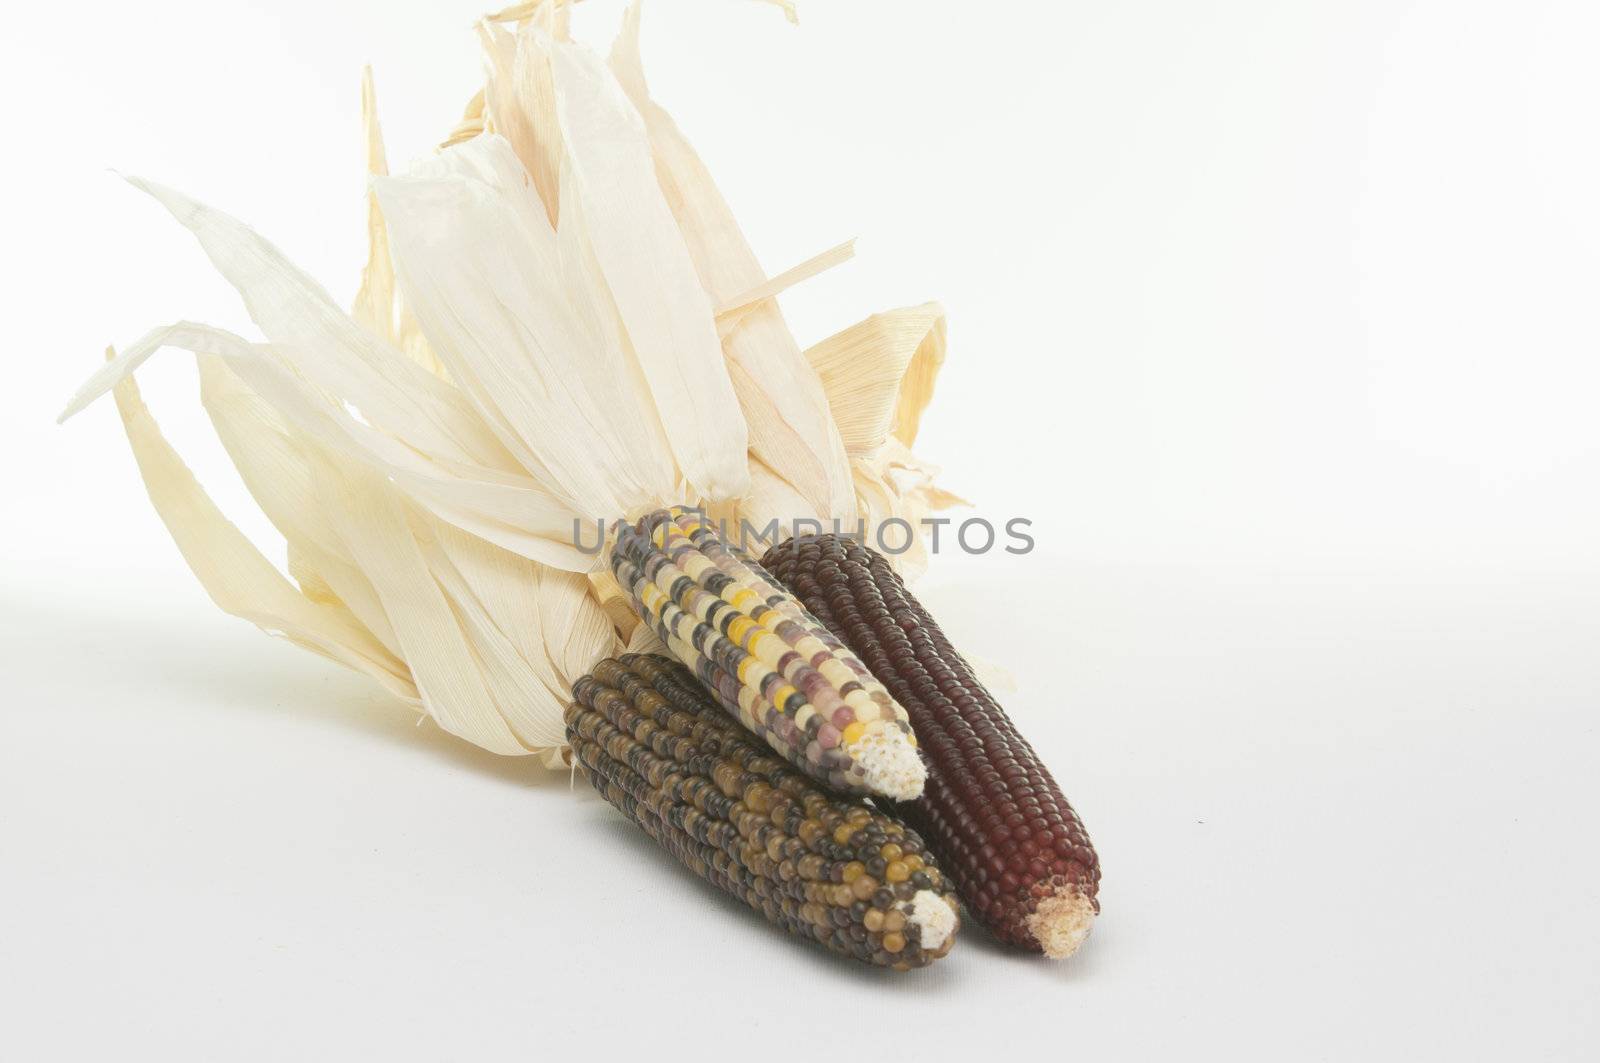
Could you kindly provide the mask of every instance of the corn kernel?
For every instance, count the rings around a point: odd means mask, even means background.
[[[786,764],[771,755],[702,693],[690,674],[664,658],[631,656],[602,662],[573,686],[574,702],[564,714],[574,761],[601,795],[688,866],[793,934],[861,960],[900,969],[923,966],[948,950],[951,923],[928,941],[905,930],[913,904],[948,903],[926,890],[908,900],[886,890],[865,861],[844,858],[828,841],[839,831],[851,839],[886,836],[893,821],[856,800],[828,797]],[[886,949],[882,935],[899,933],[900,947]]]
[[[944,890],[947,881],[959,889],[974,917],[1008,943],[1059,957],[1070,954],[1084,938],[1098,911],[1099,861],[1083,825],[1045,766],[897,574],[889,560],[861,542],[833,534],[795,537],[767,551],[761,565],[820,617],[849,617],[848,625],[831,618],[826,622],[835,638],[872,665],[879,681],[905,695],[910,743],[922,739],[931,777],[946,784],[930,787],[919,801],[902,807],[904,816],[929,842],[929,852],[943,859],[943,873],[915,852],[899,855],[915,888]],[[884,881],[899,886],[896,858],[885,853]],[[867,711],[851,703],[861,720]],[[1006,808],[1000,819],[989,814]]]
[[[692,510],[676,507],[652,513],[619,531],[609,559],[612,572],[645,622],[721,703],[800,770],[839,790],[909,801],[920,793],[926,770],[910,737],[906,714],[871,673],[819,621],[722,540],[714,527]],[[821,716],[821,726],[808,722],[811,716]]]

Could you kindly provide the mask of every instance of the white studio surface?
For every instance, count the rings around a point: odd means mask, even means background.
[[[1600,490],[1599,186],[1600,12],[1581,2],[1054,3],[989,15],[969,4],[801,2],[798,30],[767,4],[647,2],[644,56],[655,90],[684,126],[774,272],[859,233],[859,258],[784,297],[794,331],[808,343],[883,307],[940,298],[951,315],[951,354],[918,447],[988,519],[1031,518],[1039,549],[1024,557],[940,555],[919,593],[962,646],[1016,674],[1010,707],[1089,825],[1105,866],[1102,921],[1082,954],[1059,966],[998,951],[970,924],[949,959],[903,978],[855,968],[788,939],[688,875],[577,781],[451,740],[361,680],[218,613],[194,584],[146,501],[109,405],[51,423],[105,346],[184,317],[248,331],[244,312],[188,237],[106,168],[162,180],[244,218],[347,299],[364,253],[357,81],[372,62],[392,162],[421,152],[453,123],[477,78],[473,3],[286,3],[75,5],[71,26],[45,7],[17,13],[0,51],[7,129],[9,385],[0,392],[7,492],[0,619],[0,1059],[501,1059],[562,1052],[695,1056],[720,1047],[777,1059],[906,1052],[926,1058],[1593,1059],[1600,1051],[1600,861],[1584,838],[1600,798]],[[139,373],[147,398],[219,503],[262,543],[272,539],[203,423],[189,361],[163,355]],[[604,43],[620,6],[594,1],[578,11],[578,35]]]

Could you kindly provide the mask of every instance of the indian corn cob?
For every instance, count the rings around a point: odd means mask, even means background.
[[[900,810],[927,840],[974,917],[1004,941],[1060,959],[1074,952],[1086,937],[1098,912],[1099,862],[1086,830],[1053,778],[1009,718],[881,554],[857,541],[834,535],[794,537],[770,550],[761,563],[863,661],[909,712],[930,768],[923,797]]]
[[[664,657],[629,655],[603,661],[573,685],[574,702],[565,713],[566,731],[573,753],[597,791],[694,872],[763,913],[772,922],[835,951],[872,964],[902,969],[924,966],[950,950],[957,925],[954,896],[915,832],[858,800],[829,796],[773,755],[711,701],[686,670]]]
[[[612,571],[642,617],[729,711],[801,770],[836,789],[909,801],[921,794],[926,775],[909,718],[867,667],[789,594],[773,585],[757,566],[736,554],[698,510],[677,507],[648,514],[634,526],[622,525],[611,553]]]

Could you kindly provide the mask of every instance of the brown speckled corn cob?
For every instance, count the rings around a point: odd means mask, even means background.
[[[950,950],[957,925],[954,895],[915,833],[857,800],[828,795],[776,757],[711,701],[688,672],[665,657],[631,655],[603,661],[573,686],[575,701],[565,713],[567,736],[575,756],[598,791],[690,869],[796,935],[815,940],[831,950],[876,965],[900,969],[924,966]]]
[[[612,571],[642,618],[724,707],[798,768],[834,789],[906,800],[920,795],[926,773],[906,714],[861,662],[791,596],[721,539],[718,529],[697,510],[678,507],[649,514],[633,526],[621,526],[610,556]]]
[[[1012,722],[881,555],[855,540],[831,535],[794,538],[769,550],[761,563],[866,664],[909,713],[930,769],[922,798],[897,810],[922,833],[977,920],[1008,943],[1062,958],[1078,949],[1098,912],[1099,863],[1087,833],[1059,787]]]

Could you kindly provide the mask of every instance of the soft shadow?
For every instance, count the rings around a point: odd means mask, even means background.
[[[6,627],[39,652],[71,653],[117,676],[119,687],[126,692],[213,706],[220,712],[240,710],[277,716],[300,728],[333,728],[411,749],[420,748],[450,764],[518,787],[555,790],[569,786],[568,772],[548,770],[533,758],[495,754],[442,731],[430,718],[419,722],[419,711],[386,693],[369,679],[279,639],[267,637],[246,622],[219,613],[201,622],[190,609],[170,610],[155,602],[145,614],[44,600],[7,588],[0,592],[0,609],[6,610]]]
[[[970,928],[964,925],[954,948],[949,955],[925,968],[904,972],[875,967],[828,951],[813,941],[803,940],[767,920],[762,914],[695,874],[619,812],[606,806],[610,814],[600,818],[596,827],[639,854],[639,860],[682,883],[684,889],[695,891],[704,902],[717,908],[729,918],[738,920],[749,933],[767,935],[793,947],[796,958],[819,972],[846,977],[861,985],[901,992],[922,992],[956,986],[959,980],[958,958]]]
[[[1037,954],[1014,948],[1001,942],[976,923],[963,908],[961,934],[957,949],[965,948],[983,952],[998,962],[1005,962],[1014,970],[1025,976],[1029,973],[1064,984],[1070,984],[1095,978],[1096,958],[1105,944],[1102,930],[1097,926],[1076,954],[1064,960],[1054,961]]]
[[[17,650],[48,647],[77,655],[116,676],[120,689],[195,702],[224,712],[238,710],[275,716],[300,729],[333,728],[410,749],[423,749],[447,763],[520,788],[564,793],[574,784],[569,772],[548,770],[531,758],[496,755],[444,732],[428,719],[418,726],[416,710],[379,690],[371,681],[279,639],[269,639],[243,621],[224,616],[198,620],[190,609],[165,615],[158,603],[148,615],[85,609],[23,595],[0,588],[0,614]],[[965,913],[953,953],[926,968],[904,973],[877,968],[829,952],[812,942],[798,940],[740,901],[697,876],[592,791],[584,795],[606,813],[594,817],[595,829],[605,831],[663,876],[671,876],[752,933],[790,940],[797,958],[819,972],[846,978],[861,986],[893,992],[941,992],[960,983],[963,952],[979,950],[1017,970],[1069,983],[1094,976],[1099,932],[1070,960],[1054,962],[1001,945]]]

